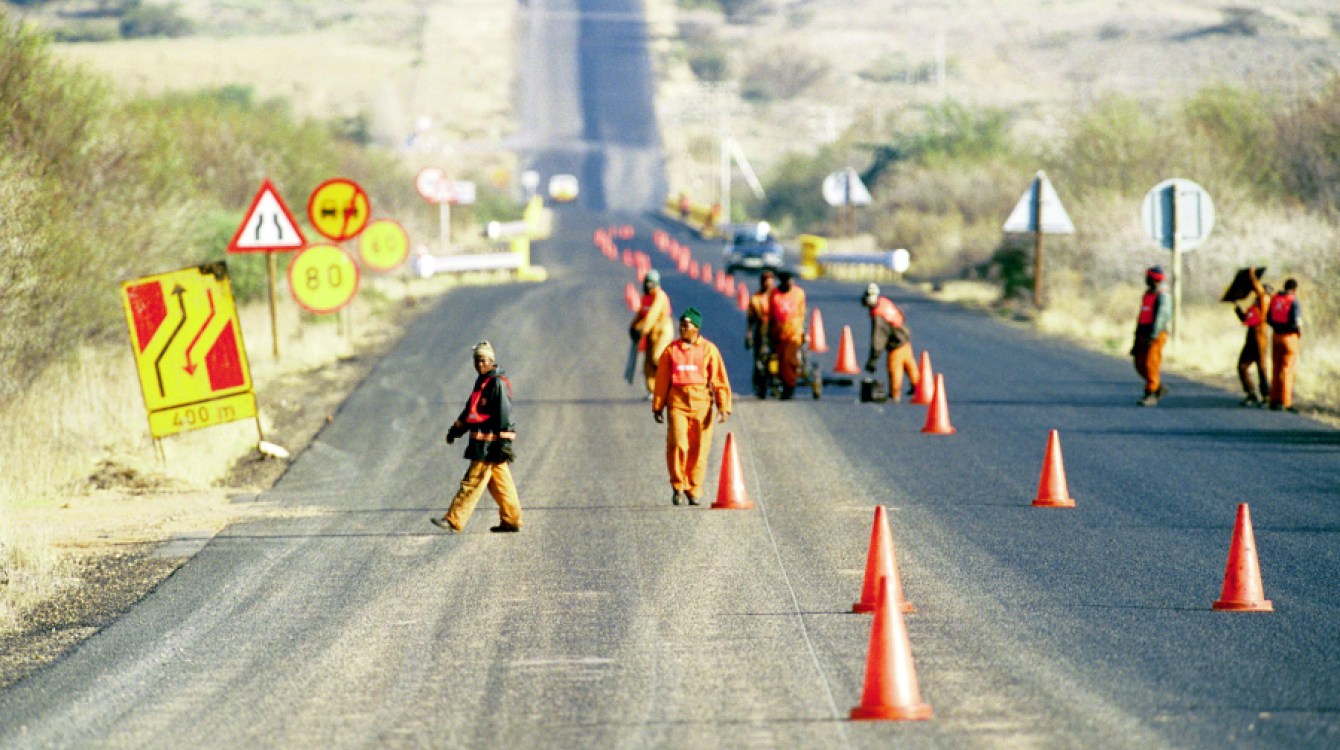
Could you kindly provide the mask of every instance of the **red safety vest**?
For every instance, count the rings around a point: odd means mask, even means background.
[[[656,298],[656,289],[651,292],[643,295],[641,299],[641,305],[639,311],[639,316],[645,316],[649,311]]]
[[[1264,322],[1259,311],[1259,306],[1254,305],[1246,311],[1243,321],[1243,325],[1249,327],[1254,327]]]
[[[1289,324],[1289,316],[1293,306],[1294,300],[1294,295],[1290,293],[1280,293],[1273,298],[1270,305],[1269,316],[1269,322],[1277,324]]]
[[[886,298],[880,296],[875,307],[871,309],[870,313],[872,318],[878,317],[883,319],[896,328],[904,326],[904,319],[902,314],[898,308],[892,302]]]
[[[788,321],[798,310],[798,290],[794,288],[789,292],[782,293],[779,288],[773,290],[769,298],[769,320],[775,324],[782,324]]]
[[[701,344],[701,339],[691,345],[685,345],[681,338],[668,348],[671,368],[671,385],[679,386],[705,385],[707,381],[705,366],[707,347]]]
[[[1138,321],[1139,325],[1150,325],[1154,323],[1155,319],[1155,309],[1159,295],[1157,291],[1148,291],[1143,296]]]
[[[478,424],[487,421],[489,415],[479,413],[478,408],[484,391],[492,381],[494,377],[490,377],[482,382],[478,388],[471,394],[466,422],[470,424]],[[509,398],[511,397],[511,391],[510,382],[505,376],[494,376],[500,378],[506,384],[508,392]]]

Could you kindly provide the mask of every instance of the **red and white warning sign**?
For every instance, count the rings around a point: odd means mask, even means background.
[[[227,248],[228,253],[263,252],[279,252],[299,249],[306,245],[306,240],[292,214],[268,177],[255,196],[244,220]]]

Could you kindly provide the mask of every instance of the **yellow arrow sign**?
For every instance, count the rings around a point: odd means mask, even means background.
[[[225,264],[218,262],[122,283],[123,302],[130,330],[132,347],[149,418],[152,436],[156,438],[184,431],[257,416],[248,363]]]
[[[305,309],[312,313],[323,314],[336,312],[351,301],[359,286],[359,270],[352,258],[340,248],[332,245],[315,245],[304,250],[295,257],[288,268],[288,280],[290,289],[297,302]]]
[[[346,179],[334,179],[321,184],[311,194],[308,205],[308,217],[313,227],[324,236],[335,241],[344,241],[357,236],[369,221],[370,208],[367,195],[357,183]]]

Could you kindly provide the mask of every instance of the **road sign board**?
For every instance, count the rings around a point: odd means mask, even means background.
[[[476,202],[477,192],[476,183],[472,181],[452,181],[451,183],[454,194],[453,198],[450,202],[454,204],[463,205],[471,205]]]
[[[367,195],[357,183],[346,179],[333,179],[319,185],[310,196],[308,206],[308,217],[313,227],[324,236],[335,241],[347,240],[356,236],[363,230],[369,219],[370,208]]]
[[[358,245],[360,257],[367,266],[373,270],[385,272],[393,270],[402,264],[408,257],[410,246],[408,234],[399,223],[389,219],[380,219],[370,223],[359,236]]]
[[[289,251],[304,247],[306,240],[295,219],[270,180],[266,178],[254,198],[243,221],[228,246],[227,252],[232,253]]]
[[[333,245],[315,245],[309,247],[294,257],[288,268],[288,281],[290,290],[297,302],[307,311],[318,314],[334,313],[351,301],[359,287],[359,273],[357,265],[345,251]]]
[[[825,200],[830,206],[861,205],[869,205],[873,198],[855,170],[849,166],[844,169],[830,174],[822,182],[822,193]]]
[[[1070,234],[1075,232],[1075,228],[1069,217],[1054,188],[1044,173],[1039,171],[1028,189],[1016,205],[1003,226],[1004,232],[1039,232],[1038,213],[1041,210],[1042,218],[1041,231],[1046,234]],[[1038,190],[1042,192],[1039,200]]]
[[[1141,223],[1147,235],[1166,249],[1175,249],[1179,252],[1190,251],[1203,243],[1212,230],[1215,220],[1214,206],[1210,197],[1201,186],[1190,180],[1175,178],[1160,182],[1145,195],[1141,207]]]
[[[138,279],[122,283],[122,299],[153,438],[256,416],[256,407],[246,355],[225,263],[219,262]]]
[[[454,202],[449,200],[452,196],[452,183],[445,171],[439,167],[431,166],[423,169],[416,175],[415,184],[416,190],[428,203],[435,204]]]

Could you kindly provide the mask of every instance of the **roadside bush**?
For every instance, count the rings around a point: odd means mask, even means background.
[[[747,101],[763,103],[794,98],[827,77],[830,69],[827,62],[806,57],[787,50],[775,49],[751,62],[743,77],[741,95]]]
[[[128,39],[154,37],[167,37],[171,38],[187,36],[194,32],[194,25],[191,20],[180,15],[179,5],[173,4],[165,6],[137,4],[124,12],[119,23],[119,29],[121,36]]]

